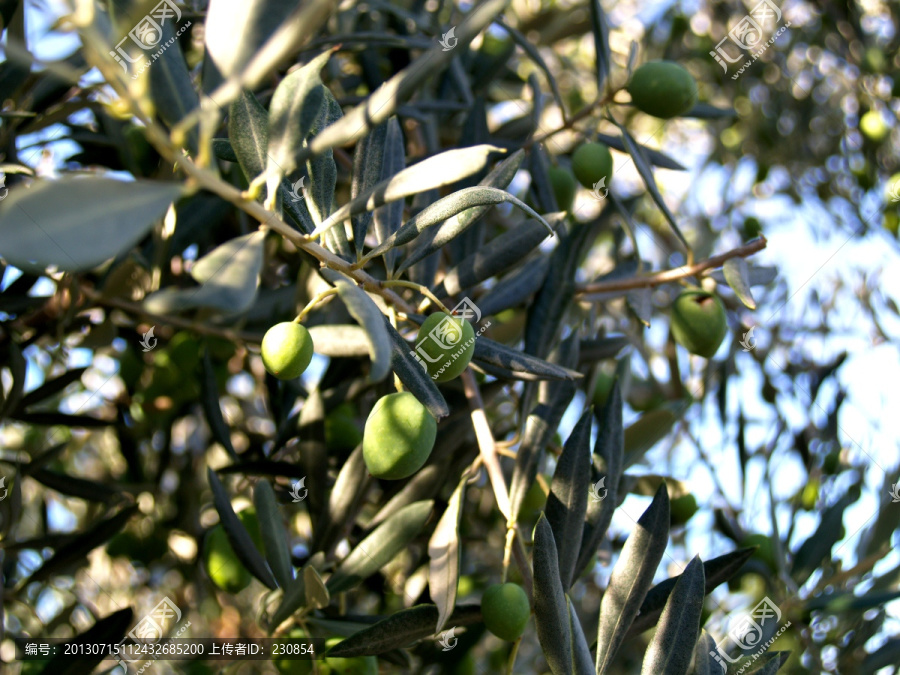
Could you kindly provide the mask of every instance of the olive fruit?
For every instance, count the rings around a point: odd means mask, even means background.
[[[437,424],[435,419],[410,391],[386,395],[377,401],[366,421],[363,437],[363,457],[369,472],[377,478],[396,480],[407,478],[420,469],[430,456],[436,436]]]
[[[496,636],[506,641],[514,641],[520,637],[524,631],[531,611],[527,595],[521,586],[514,583],[494,584],[486,590],[482,597],[481,604],[482,618],[487,629]]]
[[[268,329],[263,338],[261,345],[261,354],[266,370],[278,379],[287,380],[299,377],[309,365],[313,354],[313,341],[306,328],[296,322],[281,322]]]
[[[591,142],[583,144],[576,149],[572,156],[572,166],[575,177],[585,188],[594,189],[594,185],[606,178],[603,186],[608,188],[613,170],[613,160],[608,147],[602,143]]]
[[[693,494],[688,493],[680,497],[675,498],[670,501],[670,521],[671,525],[684,525],[698,510],[698,504],[696,499]]]
[[[776,566],[774,554],[774,547],[771,538],[763,534],[756,533],[746,536],[740,543],[740,547],[758,547],[753,557],[758,559],[765,563],[770,569],[775,570]]]
[[[204,544],[204,561],[206,572],[215,585],[222,590],[234,594],[239,592],[248,586],[251,580],[251,575],[238,558],[229,541],[223,525],[218,524],[208,534]],[[236,514],[248,531],[257,547],[262,549],[261,535],[257,518],[254,509],[246,509]]]
[[[720,299],[715,295],[698,288],[691,288],[681,292],[671,307],[671,327],[675,340],[693,354],[710,358],[716,353],[727,332],[725,309]]]
[[[459,376],[468,365],[474,352],[475,335],[472,325],[465,319],[452,316],[443,312],[437,312],[429,315],[420,328],[416,340],[416,351],[420,360],[433,380],[437,382],[446,382]]]
[[[653,61],[641,65],[635,71],[627,87],[635,107],[647,114],[663,119],[667,119],[681,115],[691,110],[697,102],[697,85],[692,75],[679,64],[669,61]]]
[[[355,415],[356,411],[351,404],[345,402],[326,415],[324,425],[325,442],[329,449],[346,450],[354,450],[362,440],[362,434],[356,426]]]
[[[563,211],[569,211],[573,204],[577,188],[577,184],[575,178],[571,172],[563,168],[557,167],[551,167],[548,171],[549,177],[558,208]]]

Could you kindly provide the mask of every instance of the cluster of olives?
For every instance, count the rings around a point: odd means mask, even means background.
[[[696,82],[687,70],[678,64],[668,61],[653,61],[644,64],[636,69],[626,89],[631,96],[633,105],[646,114],[664,119],[668,119],[687,113],[696,105],[698,93]],[[567,211],[571,209],[577,189],[577,183],[592,191],[608,189],[613,170],[613,160],[609,149],[605,144],[594,142],[581,144],[571,156],[571,171],[562,167],[551,167],[548,173],[556,201],[560,209]]]

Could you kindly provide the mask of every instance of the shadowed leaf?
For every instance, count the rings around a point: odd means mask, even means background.
[[[292,566],[287,532],[283,525],[281,514],[278,509],[273,489],[267,480],[261,480],[255,485],[253,497],[267,560],[280,588],[285,588],[294,580],[294,571]]]
[[[564,675],[572,672],[572,661],[573,657],[570,615],[567,598],[560,580],[558,564],[558,555],[554,541],[554,535],[547,519],[542,512],[535,527],[533,554],[534,590],[533,606],[537,633],[544,655],[551,670],[554,675]]]

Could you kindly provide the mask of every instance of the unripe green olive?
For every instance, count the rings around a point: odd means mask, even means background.
[[[396,480],[407,478],[420,469],[430,456],[436,436],[436,420],[411,392],[399,392],[382,397],[374,406],[366,421],[363,438],[363,457],[369,472],[377,478]]]
[[[428,373],[435,382],[446,382],[459,376],[468,365],[474,352],[475,335],[473,327],[467,320],[449,315],[443,312],[436,312],[428,317],[420,328],[415,342],[417,355],[425,365]]]
[[[529,601],[526,593],[520,585],[508,582],[503,584],[496,584],[488,588],[483,595],[481,603],[482,618],[488,630],[496,636],[506,641],[514,641],[520,637],[524,631],[531,612]]]
[[[635,107],[645,113],[659,118],[666,119],[685,114],[696,105],[698,95],[696,82],[691,74],[679,64],[669,61],[653,61],[641,65],[635,71],[627,87]]]
[[[204,543],[204,563],[207,574],[216,586],[222,590],[232,594],[236,594],[248,586],[252,579],[251,575],[238,558],[231,545],[223,526],[219,524],[210,531]],[[250,508],[236,514],[247,530],[258,549],[262,549],[262,539],[258,520],[254,509]]]
[[[680,497],[670,500],[670,525],[684,525],[698,510],[698,504],[696,499],[693,494],[688,493]]]
[[[563,211],[569,211],[573,204],[577,189],[577,184],[574,175],[569,171],[563,168],[557,167],[551,167],[548,172],[554,195],[559,209]]]
[[[727,325],[724,305],[716,295],[696,288],[684,290],[678,297],[671,307],[671,328],[675,340],[693,354],[710,358],[716,353],[727,332]]]
[[[273,326],[265,333],[261,345],[261,354],[266,370],[279,379],[285,380],[297,378],[303,373],[310,363],[313,353],[313,341],[306,328],[296,322],[282,322]]]
[[[603,187],[609,188],[613,170],[613,160],[608,147],[602,143],[590,142],[578,147],[572,155],[572,166],[575,177],[585,188],[594,189],[594,185],[605,178]]]

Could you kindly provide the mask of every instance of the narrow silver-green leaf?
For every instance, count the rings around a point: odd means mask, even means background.
[[[427,408],[438,421],[450,414],[449,408],[443,396],[435,383],[415,358],[410,345],[391,325],[388,317],[382,317],[391,342],[391,367],[405,388],[415,395],[418,400]]]
[[[479,145],[466,148],[450,150],[425,159],[389,178],[380,182],[375,186],[336,211],[314,231],[315,236],[361,212],[373,210],[380,206],[430,189],[452,184],[479,171],[486,165],[490,155],[497,152],[505,152],[501,148],[489,145]]]
[[[371,369],[368,377],[371,382],[378,382],[385,378],[390,371],[391,363],[391,341],[385,326],[384,315],[372,299],[353,281],[339,273],[329,269],[322,269],[320,273],[338,288],[338,293],[352,316],[365,328],[369,342],[369,352],[371,360]]]
[[[664,407],[647,411],[631,425],[625,429],[624,436],[625,458],[624,465],[625,469],[640,461],[649,449],[668,435],[674,425],[682,415],[687,406],[684,402],[667,403]]]
[[[264,234],[259,230],[223,243],[198,261],[191,270],[191,275],[202,285],[198,288],[187,289],[167,288],[150,295],[143,302],[148,312],[163,314],[199,307],[208,307],[231,313],[240,313],[250,308],[256,298],[263,257]]]
[[[761,266],[749,265],[749,269],[748,282],[750,286],[762,286],[770,284],[777,276],[777,268],[770,266]],[[727,283],[723,270],[714,270],[708,275],[719,283]]]
[[[544,512],[553,532],[558,555],[559,576],[563,589],[567,590],[573,584],[576,562],[580,551],[590,483],[591,454],[590,443],[592,412],[588,410],[584,412],[565,443],[554,473]]]
[[[331,149],[307,160],[306,167],[311,183],[307,192],[310,198],[305,202],[316,226],[320,223],[333,211],[337,176],[337,168]],[[342,223],[337,227],[332,228],[322,236],[322,240],[325,246],[346,260],[351,262],[356,256],[349,242],[347,224]],[[328,89],[322,86],[325,102],[315,123],[313,131],[316,135],[340,118],[343,114],[340,105]]]
[[[641,675],[687,675],[700,629],[700,622],[703,605],[705,582],[703,565],[699,556],[695,556],[687,566],[675,585],[662,613],[657,630],[646,651],[642,665]]]
[[[720,662],[713,656],[716,652],[716,645],[715,641],[707,631],[701,629],[701,633],[694,650],[692,675],[722,675]]]
[[[448,220],[457,215],[473,208],[504,203],[511,203],[524,211],[533,218],[542,226],[544,235],[553,234],[554,230],[546,220],[514,196],[500,189],[480,186],[475,186],[457,191],[428,206],[389,237],[370,254],[376,257],[395,247],[408,243],[428,228]],[[466,227],[448,228],[438,232],[428,248],[436,250],[464,232]],[[400,266],[402,270],[419,261],[411,257]]]
[[[750,285],[750,273],[748,263],[744,258],[738,257],[726,261],[723,266],[723,274],[728,284],[744,305],[751,309],[756,309],[756,303],[753,297]]]
[[[554,675],[568,675],[573,672],[572,665],[573,656],[570,617],[566,594],[560,581],[558,563],[558,556],[551,527],[543,512],[537,522],[534,532],[533,563],[534,587],[533,607],[538,638],[548,665]]]
[[[593,452],[597,468],[591,473],[591,498],[587,507],[587,515],[581,542],[581,548],[575,570],[576,576],[584,570],[595,553],[608,528],[618,503],[618,486],[621,478],[624,451],[623,410],[623,397],[619,380],[617,377],[598,419],[599,427]]]
[[[411,504],[399,511],[380,525],[358,544],[341,563],[325,584],[331,594],[351,589],[379,570],[409,545],[412,540],[421,532],[433,509],[433,501],[423,501]]]
[[[594,665],[590,650],[580,622],[575,611],[573,601],[566,595],[567,606],[569,614],[569,623],[571,640],[572,668],[571,672],[577,675],[594,675]]]
[[[205,50],[202,79],[204,92],[210,93],[223,81],[239,75],[281,25],[293,12],[297,3],[292,0],[211,0],[206,17],[204,34]],[[220,105],[225,105],[229,102],[215,101]]]
[[[655,202],[672,228],[673,231],[686,250],[690,250],[690,247],[677,224],[675,217],[666,204],[656,184],[651,165],[642,148],[633,138],[626,128],[612,118],[613,123],[620,129],[627,150],[633,161],[638,172]]]
[[[492,205],[477,206],[453,216],[440,226],[431,238],[422,237],[402,265],[400,269],[407,269],[423,260],[442,247],[460,233],[465,231],[486,214]],[[478,187],[489,187],[504,190],[508,187],[522,164],[525,155],[523,150],[519,150],[497,164],[479,183]]]
[[[472,359],[516,372],[527,373],[535,376],[539,379],[572,380],[577,379],[581,376],[579,372],[530,355],[489,339],[482,336],[476,340]]]
[[[147,181],[123,181],[97,176],[76,177],[70,175],[58,180],[37,179],[30,187],[17,186],[0,205],[0,254],[9,263],[25,271],[40,272],[51,266],[73,272],[88,270],[129,249],[141,240],[183,190],[182,184]]]
[[[315,609],[320,609],[326,607],[330,604],[330,594],[320,575],[314,566],[308,564],[303,567],[302,571],[306,595],[306,606]]]
[[[414,94],[420,91],[422,82],[433,77],[451,63],[456,57],[474,38],[491,24],[509,5],[510,0],[485,0],[472,6],[462,22],[455,26],[456,49],[447,51],[438,43],[378,88],[374,93],[348,113],[339,123],[314,140],[308,150],[313,155],[333,147],[351,143],[365,135],[372,127],[382,123],[394,114],[400,106]]]
[[[440,633],[455,607],[459,579],[460,549],[459,529],[466,484],[469,478],[468,473],[464,473],[432,535],[428,545],[429,565],[429,593],[440,613],[434,633]]]
[[[333,657],[348,658],[359,656],[376,655],[396,649],[404,648],[433,634],[439,611],[434,605],[424,604],[399,611],[387,618],[350,636],[329,650],[328,655]],[[448,623],[458,627],[465,627],[481,622],[480,607],[473,605],[459,606],[448,619]]]
[[[484,295],[479,298],[478,305],[485,316],[495,315],[505,310],[525,304],[543,285],[550,267],[550,255],[541,253],[523,262],[522,266],[514,272],[507,275],[488,290]]]
[[[274,492],[268,481],[264,479],[258,482],[254,489],[254,502],[262,536],[266,557],[276,580],[280,588],[287,588],[294,579],[294,571],[292,566],[288,541],[288,534],[284,527],[281,515],[278,509]]]
[[[597,91],[602,94],[604,90],[604,85],[608,78],[612,62],[609,40],[609,29],[605,14],[599,0],[590,0],[591,25],[595,49],[595,60]]]
[[[511,39],[520,47],[542,72],[547,80],[551,90],[554,100],[561,111],[565,112],[566,108],[556,78],[541,55],[537,47],[522,33],[500,18],[495,23],[509,34]]]
[[[790,573],[798,585],[803,585],[814,571],[826,560],[830,560],[831,550],[837,542],[841,540],[844,535],[843,518],[845,510],[859,499],[861,493],[859,484],[854,484],[847,489],[843,496],[830,506],[824,509],[820,522],[815,532],[800,545],[793,557],[793,562]]]
[[[358,141],[354,153],[350,195],[351,200],[356,198],[371,188],[384,178],[382,171],[388,133],[388,124],[383,124],[372,129],[371,133]],[[351,217],[355,251],[360,255],[363,249],[367,231],[372,219],[372,213],[367,211]]]
[[[182,50],[174,46],[165,50],[146,72],[150,86],[150,94],[158,114],[168,127],[174,127],[188,114],[199,107],[200,101],[190,75]],[[163,33],[159,43],[164,45],[168,40],[179,38],[175,34],[175,25],[171,20],[162,25]],[[194,154],[197,150],[199,137],[196,129],[191,129],[187,138],[187,148]]]
[[[230,430],[224,419],[220,405],[215,373],[208,350],[204,349],[202,361],[201,396],[205,416],[210,428],[210,432],[214,440],[221,444],[234,460],[239,459],[231,441]]]
[[[662,484],[650,505],[638,521],[635,529],[628,538],[613,571],[606,591],[601,601],[597,640],[596,671],[600,675],[611,671],[616,656],[633,621],[638,614],[666,548],[668,537],[670,517],[669,500],[666,487]]]
[[[364,461],[361,445],[354,449],[341,468],[330,493],[327,506],[316,523],[314,540],[311,551],[323,551],[326,555],[330,555],[334,546],[349,532],[353,525],[353,520],[363,503],[370,477]]]
[[[398,119],[394,117],[388,120],[382,165],[379,180],[387,180],[403,171],[406,167],[405,146],[402,132]],[[397,200],[376,209],[373,214],[374,225],[377,242],[383,243],[402,227],[405,200]],[[388,270],[392,270],[398,252],[385,252],[385,263]]]
[[[273,614],[269,617],[268,630],[270,634],[282,623],[297,611],[306,606],[307,602],[306,588],[303,574],[296,576],[298,577],[282,588],[281,602]]]
[[[279,84],[272,97],[268,114],[267,172],[270,190],[279,184],[283,176],[294,171],[297,167],[296,159],[325,103],[325,90],[320,78],[320,72],[331,55],[331,51],[326,51],[298,69],[288,74]]]
[[[709,594],[718,586],[735,577],[754,553],[755,548],[743,548],[703,562],[705,585],[704,594]],[[640,612],[629,630],[628,639],[655,626],[662,611],[679,577],[676,576],[661,582],[649,590],[641,606]]]
[[[547,230],[541,222],[534,220],[527,220],[493,239],[474,253],[446,272],[441,282],[433,291],[440,297],[454,296],[464,289],[472,287],[491,277],[499,275],[518,265],[538,246],[547,238]],[[560,227],[565,218],[565,213],[547,214],[546,220],[555,231]]]
[[[648,161],[653,165],[663,168],[672,170],[685,171],[686,167],[667,155],[657,150],[639,144]],[[621,137],[605,135],[598,132],[595,136],[596,140],[607,145],[611,148],[624,152],[628,152],[626,146]]]
[[[214,504],[230,544],[239,560],[250,573],[268,587],[273,590],[277,587],[277,583],[265,561],[255,545],[248,531],[233,510],[230,499],[224,487],[213,469],[208,467],[207,473],[209,483],[213,496]]]
[[[309,332],[315,346],[316,353],[331,357],[354,357],[371,355],[371,347],[367,332],[363,327],[349,324],[343,325],[323,325],[310,327]]]

